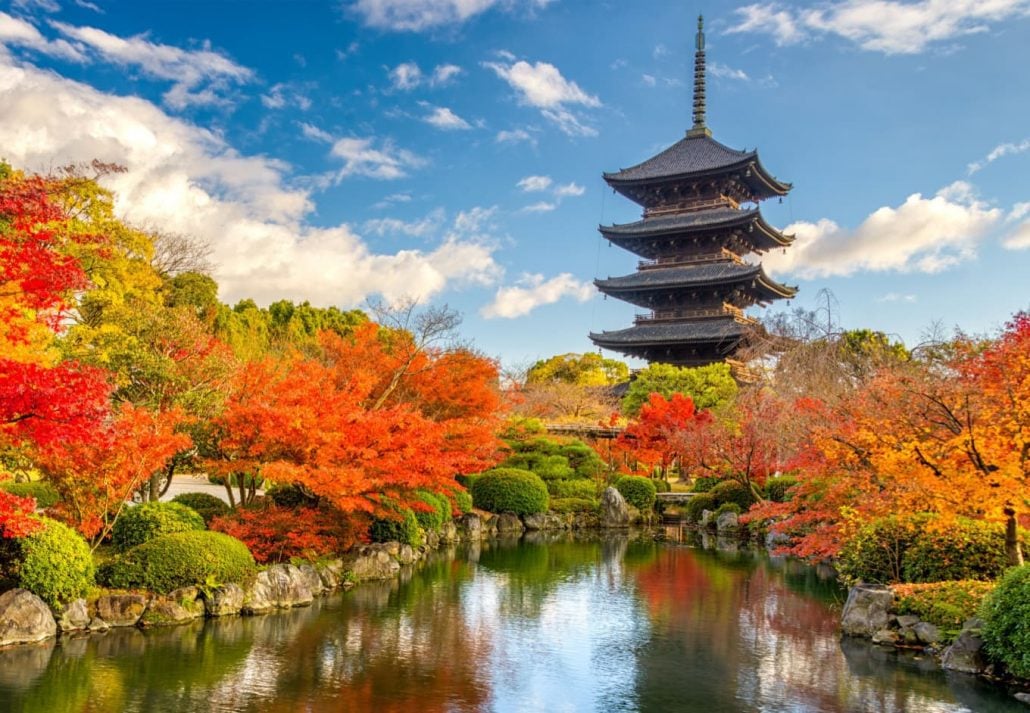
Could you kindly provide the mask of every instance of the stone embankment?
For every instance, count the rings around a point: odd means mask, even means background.
[[[627,527],[641,518],[614,488],[609,488],[601,516],[547,513],[519,516],[468,513],[444,525],[439,533],[427,533],[425,544],[419,547],[393,542],[363,545],[339,560],[298,565],[277,563],[263,568],[250,583],[184,587],[165,595],[146,592],[105,592],[88,600],[79,598],[53,610],[41,599],[25,589],[12,589],[0,595],[0,647],[38,642],[60,635],[106,631],[115,627],[153,627],[185,623],[203,617],[258,615],[276,610],[310,605],[314,598],[367,581],[384,580],[398,576],[402,567],[413,565],[438,547],[462,541],[478,541],[495,537],[516,537],[527,531]]]

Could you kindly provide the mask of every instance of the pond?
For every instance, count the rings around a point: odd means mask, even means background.
[[[246,711],[293,712],[576,711],[817,711],[980,712],[1025,710],[1022,705],[964,675],[940,673],[929,658],[899,655],[856,641],[841,641],[836,629],[843,592],[811,566],[754,553],[614,537],[537,537],[439,553],[400,581],[365,585],[318,601],[312,607],[264,616],[203,621],[181,627],[144,631],[130,629],[0,652],[0,711],[55,713]]]

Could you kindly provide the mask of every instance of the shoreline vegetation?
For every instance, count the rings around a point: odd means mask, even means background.
[[[839,328],[829,295],[824,309],[772,315],[750,334],[740,362],[691,368],[655,363],[632,374],[624,363],[595,354],[561,354],[521,369],[507,369],[459,339],[460,316],[445,306],[373,303],[363,310],[278,302],[222,304],[203,243],[130,225],[114,215],[114,195],[99,182],[126,169],[97,161],[36,176],[0,162],[0,580],[0,640],[140,622],[153,625],[218,613],[280,607],[310,600],[314,590],[375,577],[456,538],[563,528],[620,528],[675,513],[700,527],[764,543],[777,553],[833,565],[852,592],[843,628],[885,645],[975,649],[977,672],[1005,682],[1030,677],[1030,570],[1023,555],[1030,518],[1030,313],[1017,313],[994,335],[933,334],[911,349],[879,331]],[[193,493],[161,500],[184,473],[202,473],[224,489],[224,499]]]

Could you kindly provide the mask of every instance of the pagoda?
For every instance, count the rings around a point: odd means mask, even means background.
[[[699,17],[695,56],[693,126],[682,140],[638,165],[603,176],[609,187],[643,207],[642,220],[598,228],[606,240],[641,257],[636,273],[594,281],[601,293],[648,309],[627,329],[590,334],[590,339],[600,347],[647,360],[685,366],[698,366],[731,359],[759,325],[743,311],[748,307],[794,296],[797,290],[769,278],[757,261],[745,262],[743,256],[789,246],[793,240],[766,223],[756,205],[762,200],[787,194],[792,186],[776,179],[762,166],[756,151],[736,151],[713,139],[705,118],[705,45],[703,18]]]

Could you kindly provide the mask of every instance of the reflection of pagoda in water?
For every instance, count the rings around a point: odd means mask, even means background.
[[[643,258],[634,274],[594,281],[600,292],[650,310],[650,314],[638,316],[632,328],[589,335],[597,346],[654,362],[694,366],[730,359],[758,324],[742,310],[757,303],[763,306],[777,299],[793,297],[797,290],[770,279],[759,264],[745,263],[742,256],[791,245],[793,238],[782,234],[764,221],[757,207],[742,208],[740,204],[755,204],[770,197],[786,195],[792,185],[777,180],[761,165],[756,151],[735,151],[714,140],[705,122],[705,58],[703,22],[699,16],[695,60],[693,126],[682,140],[639,165],[603,176],[612,188],[644,208],[642,220],[630,224],[603,226],[599,230],[607,240]]]

